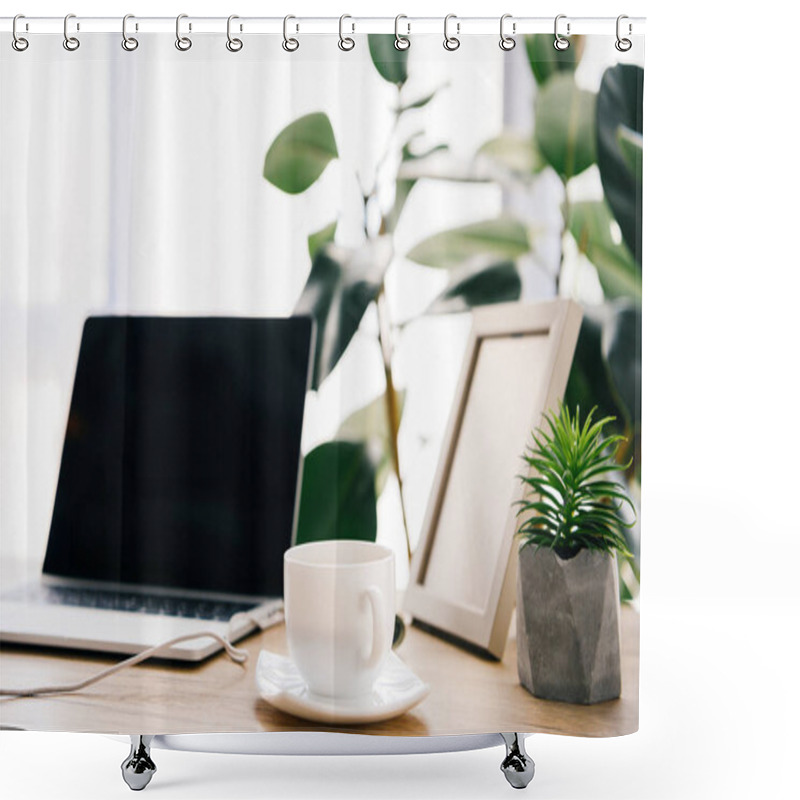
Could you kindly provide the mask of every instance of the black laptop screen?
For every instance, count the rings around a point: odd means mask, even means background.
[[[291,543],[300,458],[300,446],[311,337],[311,319],[92,317],[84,325],[43,572],[84,579],[254,595],[282,594],[283,553]]]

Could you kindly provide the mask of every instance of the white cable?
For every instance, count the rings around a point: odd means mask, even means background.
[[[103,670],[88,678],[76,683],[28,688],[8,689],[0,688],[0,696],[21,697],[30,697],[53,694],[60,694],[78,691],[110,676],[128,667],[133,666],[153,656],[160,651],[179,643],[199,638],[208,637],[212,638],[222,645],[226,653],[235,663],[242,664],[248,660],[249,653],[242,649],[234,647],[229,640],[215,632],[208,631],[186,634],[149,648],[117,664]],[[255,616],[247,612],[238,612],[229,620],[229,632],[234,621],[244,617],[255,623],[258,628],[262,630],[267,626]]]

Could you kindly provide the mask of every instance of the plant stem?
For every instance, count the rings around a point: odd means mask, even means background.
[[[402,477],[400,472],[398,440],[400,417],[393,377],[391,360],[392,356],[391,329],[385,295],[385,284],[382,283],[376,302],[379,325],[378,335],[384,364],[385,382],[386,386],[384,395],[385,399],[388,427],[390,452],[393,467],[397,481],[408,558],[410,563],[412,555],[404,498]]]
[[[378,337],[384,365],[385,387],[384,394],[387,418],[388,439],[392,466],[397,480],[403,525],[408,559],[410,564],[412,554],[405,506],[402,477],[400,470],[398,440],[400,421],[400,411],[398,407],[392,369],[392,334],[391,321],[386,303],[384,278],[381,284],[376,300],[379,327]],[[365,219],[365,233],[369,239],[370,234],[366,217],[368,204],[371,198],[377,197],[379,174],[391,150],[392,144],[398,129],[402,112],[396,111],[383,153],[376,164],[374,184],[368,192],[364,192]],[[386,234],[386,219],[382,214],[379,235]],[[400,103],[400,87],[398,87],[398,108]]]
[[[565,256],[565,250],[564,243],[569,231],[569,214],[570,212],[569,199],[566,180],[562,180],[564,191],[564,199],[561,210],[562,210],[563,224],[561,235],[561,239],[559,267],[555,282],[556,296],[560,296],[561,281]]]

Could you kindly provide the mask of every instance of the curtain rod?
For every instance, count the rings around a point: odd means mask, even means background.
[[[558,30],[562,36],[581,34],[600,34],[615,35],[617,28],[617,17],[574,17],[558,15]],[[500,17],[465,17],[451,16],[448,31],[459,36],[500,33]],[[340,34],[340,18],[293,16],[288,22],[289,33],[297,35],[314,34]],[[395,17],[360,17],[347,15],[341,24],[345,34],[378,33],[395,34]],[[554,33],[555,17],[516,17],[505,15],[504,31],[508,36],[536,33]],[[69,16],[69,32],[88,33],[122,33],[122,17],[91,17]],[[236,33],[282,35],[284,31],[284,17],[236,17],[232,28]],[[65,21],[63,17],[49,17],[21,16],[17,22],[17,34],[64,34]],[[411,17],[401,16],[397,23],[400,35],[435,34],[442,35],[444,31],[444,17]],[[181,15],[181,31],[195,34],[226,34],[229,20],[225,17],[195,17]],[[131,16],[127,23],[128,33],[175,33],[177,20],[173,17],[141,17]],[[623,17],[623,35],[643,35],[645,27],[645,17]],[[10,33],[13,28],[13,17],[2,17],[0,21],[0,31]]]

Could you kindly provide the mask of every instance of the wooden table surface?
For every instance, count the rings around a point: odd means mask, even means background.
[[[198,665],[186,666],[163,662],[147,662],[125,670],[77,693],[36,698],[0,698],[0,728],[13,729],[130,734],[336,730],[385,735],[442,735],[504,731],[537,732],[597,737],[623,735],[638,729],[639,616],[628,606],[622,612],[622,698],[587,707],[536,699],[519,685],[516,664],[516,643],[512,634],[502,662],[485,660],[412,626],[396,652],[432,688],[428,697],[408,713],[387,722],[338,729],[301,720],[274,709],[257,694],[255,670],[260,649],[286,654],[284,625],[253,635],[236,644],[251,654],[245,665],[237,665],[221,653]],[[80,680],[120,660],[114,657],[11,645],[0,647],[0,683],[5,687],[59,684]]]

